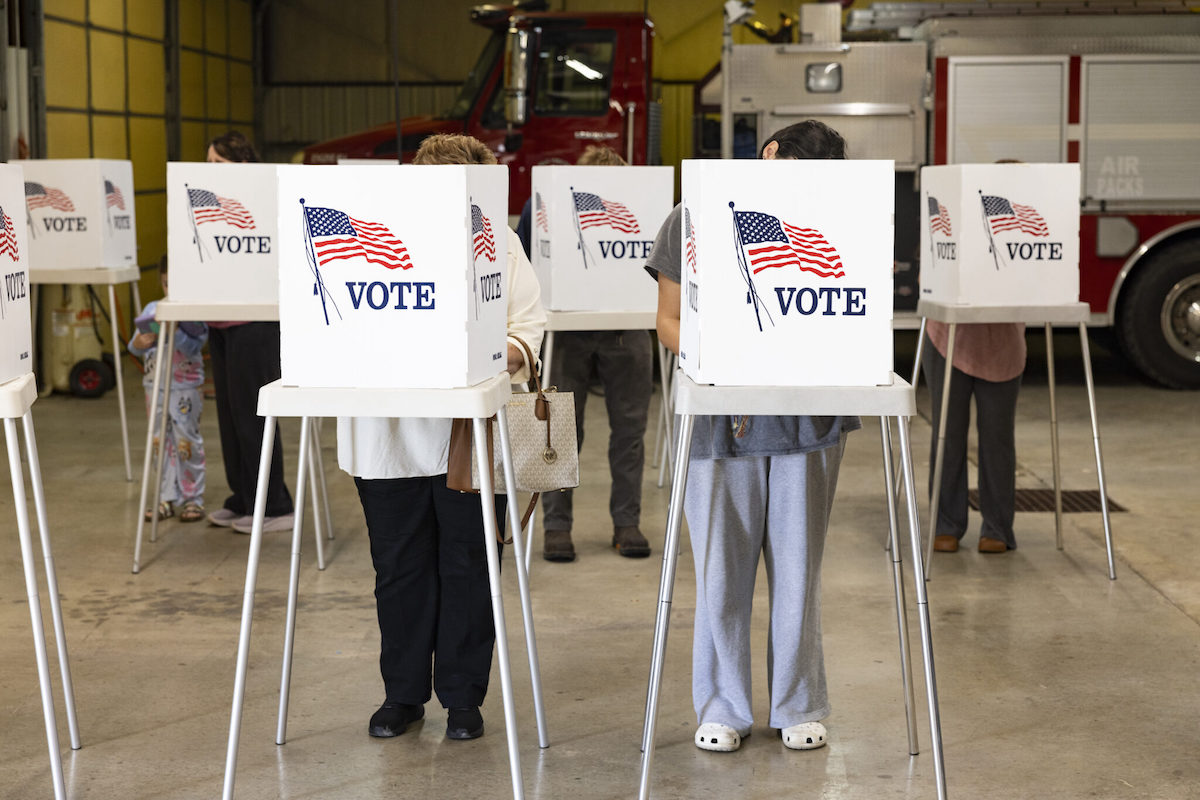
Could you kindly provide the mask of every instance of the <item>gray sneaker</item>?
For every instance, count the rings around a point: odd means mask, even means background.
[[[222,527],[231,527],[235,521],[239,520],[244,516],[225,508],[221,508],[207,514],[207,519],[210,524]]]
[[[275,517],[265,517],[263,521],[263,532],[266,533],[292,530],[294,523],[294,514],[289,514]],[[231,526],[236,533],[251,534],[253,526],[253,516],[247,516],[234,522]]]

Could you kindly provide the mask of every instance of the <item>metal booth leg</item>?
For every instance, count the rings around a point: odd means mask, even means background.
[[[66,797],[65,784],[59,750],[56,720],[45,638],[34,560],[28,510],[15,419],[5,417],[4,425],[22,561],[30,613],[36,660],[53,784],[56,800],[62,800]]]
[[[316,465],[316,469],[314,475],[315,487],[320,493],[320,503],[322,508],[327,538],[332,541],[335,537],[329,500],[321,440],[322,418],[314,418],[311,432]]]
[[[71,677],[56,571],[51,549],[46,509],[46,503],[31,411],[26,411],[23,417],[23,426],[37,521],[46,577],[48,595],[58,654],[71,746],[75,750],[80,749],[81,745],[75,706],[73,683]]]
[[[692,432],[695,416],[688,414],[681,417],[677,445],[677,458],[675,462],[663,555],[663,562],[653,644],[642,745],[643,754],[639,790],[639,800],[648,800],[654,741],[673,591],[677,563]]]
[[[136,575],[140,570],[140,556],[144,525],[144,511],[148,508],[147,503],[152,459],[153,459],[154,421],[162,388],[162,377],[164,372],[162,359],[156,359],[148,419],[141,491],[137,513],[137,524],[132,572]],[[165,325],[165,336],[170,339],[173,334],[174,321],[167,321]],[[156,476],[156,485],[161,483],[161,478]]]
[[[663,422],[664,439],[663,458],[658,464],[658,472],[657,487],[662,488],[665,474],[670,474],[674,467],[673,457],[674,451],[674,444],[672,440],[674,419],[672,397],[674,369],[676,359],[674,353],[660,345],[661,358],[660,363],[662,390],[661,418]]]
[[[264,429],[258,474],[245,584],[235,675],[235,679],[222,798],[226,800],[232,800],[234,787],[240,729],[244,698],[255,590],[263,537],[263,525],[271,459],[273,451],[276,416],[267,416],[264,420]]]
[[[926,688],[937,789],[939,800],[947,800],[943,748],[932,643],[932,637],[926,584],[920,577],[922,573],[922,556],[918,512],[913,475],[913,462],[908,427],[901,423],[898,427],[901,447],[902,470],[907,500],[910,534],[914,565],[914,581],[916,589],[922,641]]]
[[[527,646],[534,706],[538,732],[539,747],[544,748],[550,747],[544,709],[540,671],[534,627],[528,578],[520,532],[520,513],[516,499],[516,481],[511,459],[511,447],[507,422],[506,408],[502,405],[497,412],[497,421],[505,482],[508,492],[507,512],[510,530],[516,532],[512,537],[523,621]]]
[[[1051,323],[1046,323],[1045,327],[1051,436],[1052,463],[1055,517],[1056,548],[1063,551],[1061,473],[1057,413],[1054,353]]]
[[[312,507],[318,571],[325,569],[324,545],[324,529],[319,500],[319,488],[316,484],[317,469],[316,464],[320,457],[314,443],[316,422],[314,418],[304,417],[302,421],[300,448],[301,455],[297,481],[298,486],[295,504],[297,521],[300,517],[298,509],[303,500],[304,492],[300,490],[300,476],[304,469],[303,462],[307,462],[307,476],[313,476],[314,484],[310,491]],[[298,558],[298,545],[294,545],[295,554]],[[298,531],[300,526],[295,526]]]
[[[914,711],[915,705],[907,622],[907,615],[900,543],[899,544],[891,441],[890,420],[886,417],[880,417],[881,439],[889,524],[889,538],[893,569],[892,573],[896,607],[902,679],[906,717],[909,755],[919,754],[918,734]]]
[[[161,419],[159,423],[159,443],[155,479],[153,485],[153,494],[150,536],[151,543],[157,541],[158,515],[157,511],[161,498],[161,487],[166,455],[166,431],[169,420],[170,394],[173,378],[173,356],[168,355],[168,363],[164,375],[164,385],[161,403]],[[164,353],[173,354],[177,325],[171,324],[167,336],[159,342],[158,355]],[[156,358],[156,368],[161,359]],[[153,417],[149,425],[153,426]]]
[[[309,472],[306,468],[306,459],[302,456],[299,460],[296,488],[288,594],[280,688],[280,701],[278,715],[276,745],[285,745],[288,708],[290,695],[290,684],[294,645],[304,510],[304,500]],[[300,454],[309,453],[312,418],[305,417],[301,419]],[[318,532],[317,539],[318,554],[320,552],[321,538]],[[312,467],[310,456],[307,466]]]
[[[113,342],[114,366],[122,432],[122,438],[125,472],[127,481],[132,482],[133,478],[132,474],[128,427],[122,368],[121,341],[119,337],[117,321],[115,286],[111,282],[108,286],[108,295],[110,312],[111,330]]]
[[[488,457],[486,422],[485,418],[474,418],[473,423],[473,439],[476,462],[480,478],[480,500],[484,526],[484,531],[497,651],[502,688],[506,734],[514,800],[523,800],[523,789],[512,686],[511,673],[500,581],[500,572],[494,502],[493,466]]]
[[[948,404],[951,382],[957,323],[951,321],[949,330],[941,399],[941,405],[938,422],[937,445],[931,490],[929,535],[923,574],[926,581],[930,580],[930,574],[934,539],[936,535],[940,497],[940,487],[943,469],[946,423],[946,411]],[[907,426],[900,424],[902,429]]]
[[[1112,537],[1101,446],[1096,406],[1094,385],[1086,327],[1085,323],[1079,322],[1079,328],[1082,356],[1089,402],[1089,407],[1097,469],[1100,499],[1110,580],[1116,580]]]

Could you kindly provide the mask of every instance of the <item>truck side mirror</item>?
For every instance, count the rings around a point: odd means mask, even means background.
[[[505,119],[510,126],[522,126],[528,121],[528,98],[530,34],[529,30],[509,27],[506,42],[504,84],[505,101],[504,106]]]

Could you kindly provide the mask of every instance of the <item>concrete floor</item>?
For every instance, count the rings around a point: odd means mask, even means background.
[[[1200,549],[1195,546],[1200,395],[1152,388],[1103,350],[1093,351],[1110,496],[1129,510],[1112,516],[1119,580],[1108,581],[1099,514],[1067,515],[1064,552],[1055,551],[1053,514],[1018,514],[1019,549],[1001,557],[975,553],[977,521],[958,555],[937,554],[929,590],[949,794],[959,798],[1200,798],[1200,691]],[[165,523],[158,542],[145,547],[141,574],[130,574],[139,485],[124,481],[115,394],[91,402],[54,394],[33,406],[84,748],[69,751],[60,688],[55,689],[68,793],[73,798],[213,798],[222,785],[248,538],[199,524]],[[327,569],[319,573],[306,535],[288,744],[274,745],[288,553],[286,534],[267,535],[263,550],[237,779],[238,796],[258,798],[511,797],[498,672],[484,710],[488,734],[473,743],[444,740],[444,711],[433,701],[424,722],[396,740],[373,740],[364,733],[367,719],[382,698],[367,541],[352,482],[336,470],[332,431],[324,444],[336,531]],[[756,608],[756,703],[762,719],[739,753],[702,753],[691,743],[690,660],[693,572],[688,548],[680,559],[653,778],[653,797],[835,798],[934,797],[935,785],[911,576],[907,586],[922,753],[908,756],[883,502],[878,422],[869,418],[846,449],[824,570],[825,641],[832,704],[829,747],[808,753],[788,751],[765,725],[765,595]],[[622,560],[609,547],[603,405],[589,403],[583,489],[576,494],[578,561],[567,565],[533,561],[533,599],[552,747],[538,750],[513,569],[503,574],[526,796],[583,800],[636,797],[641,729],[668,495],[647,468],[642,523],[655,549],[649,560]],[[53,796],[11,497],[0,491],[0,575],[0,799]],[[1060,331],[1056,340],[1065,489],[1097,488],[1076,335]],[[1030,336],[1030,365],[1020,400],[1018,431],[1019,487],[1047,487],[1051,479],[1044,349]],[[217,506],[225,494],[212,410],[203,421],[210,454],[208,502]],[[926,415],[912,423],[919,492],[925,495],[929,431]],[[136,464],[145,431],[136,377],[128,372]],[[292,488],[298,426],[288,421],[283,432]],[[912,333],[898,336],[901,374],[910,370]]]

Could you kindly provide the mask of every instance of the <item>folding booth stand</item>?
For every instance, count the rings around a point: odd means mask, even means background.
[[[164,441],[167,417],[163,398],[170,397],[172,369],[163,369],[164,363],[170,364],[171,360],[158,358],[155,362],[155,371],[146,442],[132,573],[139,574],[141,563],[141,550],[145,521],[142,509],[158,509],[166,447],[160,447],[151,485],[151,463],[154,437],[153,421],[160,407],[164,408],[159,430],[159,442]],[[244,304],[176,302],[164,299],[156,306],[156,319],[164,323],[159,352],[173,352],[175,330],[179,322],[191,320],[258,321],[274,321],[279,319],[278,304]],[[316,489],[312,497],[318,570],[325,570],[325,564],[322,532],[326,530],[329,540],[334,538],[318,427],[313,428],[314,433],[307,455],[309,469],[316,473]],[[158,518],[156,513],[151,515],[150,542],[157,541]],[[151,486],[153,500],[147,505],[148,494]],[[303,463],[305,452],[302,448],[300,457]]]
[[[133,481],[122,365],[122,355],[125,343],[120,338],[117,325],[115,285],[130,283],[134,308],[141,310],[140,294],[137,282],[141,272],[137,265],[124,266],[81,269],[58,269],[30,268],[29,273],[30,284],[107,285],[108,292],[115,377],[122,431],[122,439],[126,477],[127,481]]]
[[[946,793],[942,743],[927,594],[924,580],[920,580],[922,556],[907,419],[915,413],[915,395],[911,386],[893,373],[891,385],[868,387],[787,387],[699,385],[681,371],[676,373],[675,411],[681,416],[668,517],[645,717],[639,799],[648,800],[656,723],[677,561],[693,425],[695,415],[749,414],[754,415],[859,415],[880,417],[885,485],[893,568],[893,576],[910,755],[918,754],[917,735],[907,633],[907,620],[900,552],[889,423],[894,418],[899,429],[901,470],[906,495],[925,673],[925,679],[938,797],[944,800]]]
[[[19,539],[30,611],[51,770],[56,800],[66,798],[64,777],[60,758],[56,719],[30,530],[30,524],[16,424],[18,418],[22,420],[39,534],[42,547],[48,594],[58,653],[72,750],[81,748],[57,580],[49,539],[45,499],[30,407],[37,397],[34,376],[30,373],[0,385],[0,415],[3,419]]]
[[[542,386],[552,386],[552,363],[555,331],[598,331],[651,330],[656,329],[656,312],[554,311],[548,311],[543,345],[544,349],[541,377]],[[533,534],[537,510],[531,515],[526,530],[525,567],[529,570],[533,541]],[[668,380],[666,361],[661,359],[664,348],[659,344],[661,372],[661,386],[664,399],[663,403],[664,413],[667,406]],[[670,425],[666,427],[669,447]]]
[[[488,461],[486,419],[496,414],[506,486],[515,486],[505,407],[511,393],[508,374],[500,374],[471,387],[454,389],[371,389],[287,387],[280,380],[263,387],[259,396],[259,414],[266,417],[248,559],[223,794],[225,800],[232,799],[245,686],[257,572],[262,543],[267,481],[277,416],[302,417],[301,452],[307,452],[312,416],[473,418],[474,449],[481,480],[480,502],[483,512],[492,606],[503,698],[513,795],[516,800],[524,798],[501,587],[491,465]],[[303,497],[306,487],[305,461],[301,458],[292,546],[292,555],[276,744],[286,742],[286,725],[298,590]],[[517,505],[510,501],[508,509],[526,637],[540,747],[548,746],[536,647]]]
[[[916,312],[922,317],[913,375],[914,388],[918,380],[927,319],[931,318],[950,324],[946,360],[947,365],[953,364],[956,328],[959,323],[1020,323],[1045,325],[1055,512],[1056,545],[1059,550],[1063,550],[1061,483],[1052,330],[1054,324],[1072,324],[1078,327],[1088,400],[1098,478],[1100,500],[1110,580],[1115,580],[1114,555],[1094,388],[1086,326],[1090,308],[1084,302],[1055,306],[970,306],[954,305],[921,299]],[[931,496],[929,535],[926,558],[926,575],[928,579],[937,520],[945,442],[946,412],[952,370],[947,368],[944,375]]]

